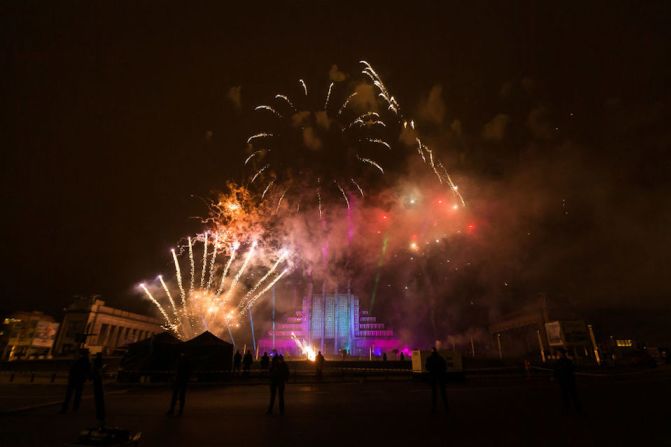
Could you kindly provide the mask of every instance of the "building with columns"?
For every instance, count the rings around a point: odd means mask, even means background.
[[[92,353],[102,352],[108,354],[125,345],[148,338],[153,335],[164,331],[159,319],[106,306],[104,301],[96,297],[77,300],[67,308],[53,347],[53,355],[68,355],[82,348],[86,348]]]

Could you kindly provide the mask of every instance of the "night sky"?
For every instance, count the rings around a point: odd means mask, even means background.
[[[168,249],[182,236],[202,229],[195,217],[207,213],[202,200],[242,175],[243,144],[251,127],[246,111],[300,77],[320,88],[327,87],[332,64],[351,74],[361,58],[371,61],[404,107],[416,116],[426,135],[451,163],[451,171],[463,181],[465,194],[489,229],[493,255],[517,274],[520,295],[568,295],[581,304],[598,308],[668,308],[671,225],[669,168],[671,76],[671,4],[667,2],[563,2],[552,9],[547,2],[470,6],[449,2],[406,2],[404,9],[390,6],[391,2],[275,2],[274,6],[242,7],[223,2],[172,5],[144,2],[3,2],[0,15],[2,118],[2,235],[0,309],[60,311],[76,295],[100,294],[112,304],[140,310],[134,285],[166,266]],[[231,88],[240,86],[240,106],[230,99]]]

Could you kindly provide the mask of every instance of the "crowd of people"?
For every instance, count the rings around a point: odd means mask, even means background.
[[[101,353],[97,353],[91,363],[88,350],[81,350],[79,357],[72,364],[69,373],[65,397],[60,412],[65,413],[69,411],[71,401],[73,412],[79,409],[85,382],[90,379],[93,383],[93,392],[95,404],[96,418],[101,427],[105,426],[106,415],[103,383],[105,367]],[[282,354],[274,352],[270,355],[265,351],[259,361],[259,374],[267,378],[270,386],[269,404],[265,414],[272,415],[277,400],[279,414],[283,415],[285,411],[285,388],[291,372]],[[559,357],[554,366],[554,378],[559,386],[562,402],[565,410],[581,411],[581,406],[576,387],[574,363],[568,357],[565,350],[559,349]],[[436,412],[439,398],[445,413],[449,411],[446,389],[448,363],[434,347],[424,366],[431,388],[431,412]],[[172,395],[167,416],[182,415],[184,410],[188,386],[192,376],[192,366],[188,355],[180,352],[173,375]],[[232,374],[248,378],[254,361],[251,351],[247,350],[244,355],[237,350],[233,357]],[[315,376],[318,381],[322,380],[326,361],[320,350],[314,360]],[[525,370],[529,369],[525,363]]]

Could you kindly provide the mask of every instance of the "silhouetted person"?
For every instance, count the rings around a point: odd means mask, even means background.
[[[316,370],[316,375],[319,380],[322,378],[325,361],[325,359],[320,350],[318,353],[315,360]]]
[[[383,353],[382,357],[382,361],[385,362],[387,361],[387,354],[385,353]]]
[[[427,358],[425,367],[428,372],[432,388],[432,412],[436,412],[436,407],[437,393],[439,393],[442,400],[445,411],[448,412],[448,405],[445,387],[445,382],[447,370],[447,364],[444,358],[438,353],[435,347],[432,350],[432,354]]]
[[[261,358],[260,363],[261,369],[265,372],[267,371],[270,365],[270,358],[267,353],[268,352],[264,352],[263,356]]]
[[[93,388],[96,414],[96,418],[101,427],[105,426],[106,413],[105,408],[104,394],[103,381],[105,365],[103,363],[103,358],[102,353],[98,352],[93,361],[92,372]]]
[[[189,359],[184,353],[180,353],[174,379],[173,390],[170,409],[168,410],[167,415],[173,415],[177,401],[179,399],[179,405],[178,416],[182,416],[183,412],[188,383],[191,375],[191,367]]]
[[[233,372],[235,373],[239,373],[241,368],[242,356],[239,350],[236,350],[236,352],[233,359]]]
[[[279,392],[279,411],[282,416],[284,413],[284,395],[285,385],[289,377],[289,370],[287,365],[284,360],[283,356],[277,355],[273,357],[270,369],[270,400],[268,409],[266,414],[272,414],[276,396]]]
[[[252,363],[253,363],[253,358],[252,354],[250,350],[247,350],[242,360],[243,373],[245,376],[249,376],[250,371]]]
[[[400,354],[399,360],[400,358],[400,361],[404,361],[405,359],[404,353],[402,351]]]
[[[563,404],[564,411],[568,411],[572,405],[576,411],[581,412],[581,404],[577,394],[577,391],[575,377],[575,367],[573,362],[568,358],[564,349],[559,349],[560,357],[555,363],[554,368],[554,376],[559,385]]]
[[[68,378],[68,382],[65,399],[61,409],[61,413],[66,413],[68,409],[70,401],[73,397],[74,393],[73,407],[73,411],[77,411],[79,409],[84,383],[90,376],[91,370],[88,350],[81,350],[79,357],[73,364],[70,369]]]

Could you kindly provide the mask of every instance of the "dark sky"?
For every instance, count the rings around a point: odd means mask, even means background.
[[[549,2],[466,5],[455,2],[407,2],[404,8],[390,6],[391,2],[274,2],[273,6],[242,6],[224,2],[170,4],[162,2],[47,2],[9,1],[0,6],[2,118],[2,272],[0,309],[61,309],[74,295],[99,293],[116,305],[133,306],[133,284],[154,274],[168,260],[166,252],[180,236],[200,229],[191,216],[205,214],[202,198],[240,175],[240,158],[248,124],[227,98],[230,87],[241,86],[243,109],[300,77],[326,87],[332,63],[351,72],[360,58],[371,61],[405,107],[421,115],[436,106],[444,112],[428,131],[436,141],[445,141],[461,175],[482,186],[471,189],[483,199],[497,195],[515,205],[506,222],[554,210],[564,216],[562,197],[569,197],[570,224],[542,221],[544,241],[536,243],[532,269],[547,268],[533,279],[551,290],[558,284],[573,280],[573,289],[599,295],[599,306],[668,306],[669,235],[669,109],[671,69],[671,9],[668,2],[562,2],[551,8]],[[526,188],[529,183],[547,185],[536,209]],[[568,237],[574,242],[566,253],[556,254]],[[553,270],[557,263],[571,265],[567,270]],[[457,133],[452,126],[457,120],[462,127]]]

